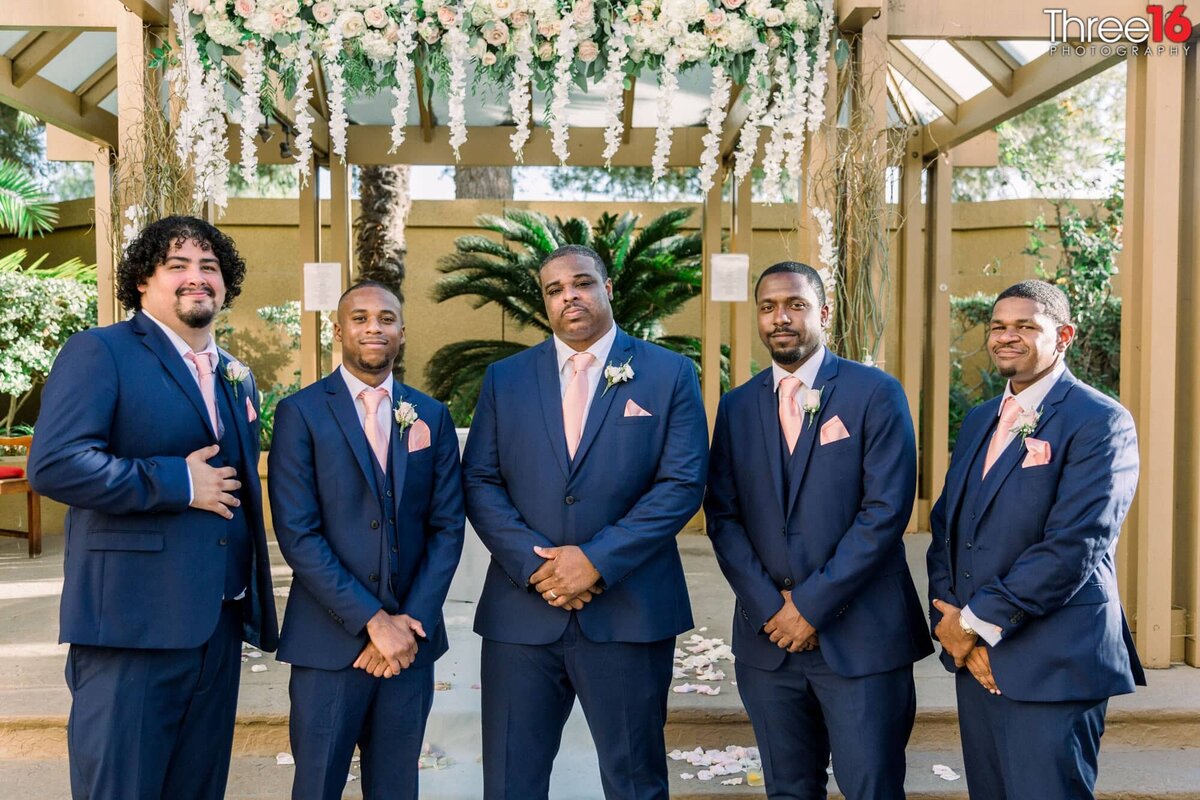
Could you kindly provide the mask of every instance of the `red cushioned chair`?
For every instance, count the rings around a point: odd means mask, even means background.
[[[39,557],[42,553],[40,505],[40,496],[33,491],[25,475],[25,470],[18,467],[0,466],[0,496],[16,494],[25,494],[27,499],[28,523],[26,531],[0,528],[0,535],[24,538],[28,539],[29,558]],[[32,439],[31,435],[19,437],[0,437],[0,447],[12,447],[21,448],[28,452]]]

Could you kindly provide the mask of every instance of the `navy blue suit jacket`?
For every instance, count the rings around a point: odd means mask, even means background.
[[[569,461],[564,433],[559,373],[553,338],[488,367],[463,457],[468,517],[492,555],[476,617],[474,630],[487,639],[535,646],[559,640],[571,614],[548,604],[527,583],[543,561],[532,548],[577,544],[597,568],[607,589],[577,613],[582,632],[592,641],[648,642],[672,637],[692,626],[691,611],[675,537],[700,506],[707,458],[706,422],[694,366],[686,358],[618,331],[608,359],[612,365],[629,362],[636,376],[605,391],[606,380],[599,381],[575,458]],[[624,416],[629,399],[652,416]]]
[[[294,574],[285,614],[278,659],[300,666],[327,669],[350,667],[369,639],[364,625],[384,605],[380,595],[389,571],[388,551],[368,443],[342,374],[337,371],[280,402],[276,412],[268,486],[276,538]],[[396,384],[392,404],[407,400],[430,429],[431,446],[409,453],[410,426],[401,433],[394,421],[391,437],[392,486],[403,487],[391,500],[398,533],[399,568],[394,587],[399,608],[388,612],[407,614],[421,622],[429,641],[421,644],[415,666],[430,664],[448,648],[441,612],[463,545],[465,523],[457,433],[445,405],[406,385]]]
[[[962,510],[967,473],[980,448],[986,448],[998,414],[999,396],[974,408],[964,420],[942,493],[931,513],[932,542],[928,554],[930,600],[940,598],[960,607],[968,604],[975,615],[1004,629],[1002,641],[989,651],[992,672],[1002,693],[1021,701],[1058,701],[1099,699],[1131,691],[1145,680],[1120,606],[1113,557],[1120,528],[1134,496],[1140,464],[1132,416],[1115,401],[1065,372],[1047,395],[1033,437],[1050,443],[1051,461],[1045,465],[1022,467],[1026,452],[1019,435],[1001,455],[980,490],[984,496],[972,511],[979,515],[972,544],[970,576],[952,574],[951,550],[958,534],[954,527]],[[931,607],[932,628],[942,615]],[[943,652],[943,663],[953,672],[953,662]]]
[[[189,507],[188,454],[216,442],[198,384],[164,332],[140,311],[131,320],[73,335],[58,356],[46,384],[29,459],[29,480],[35,490],[71,507],[66,518],[65,578],[60,609],[60,640],[77,644],[137,648],[190,648],[205,643],[215,629],[221,607],[226,566],[223,517]],[[244,639],[269,652],[275,649],[278,637],[258,474],[259,424],[244,413],[247,396],[257,409],[258,395],[252,376],[235,389],[223,376],[230,356],[222,351],[216,377],[217,391],[225,392],[235,414],[223,423],[235,426],[242,464],[240,496],[254,551],[254,579],[249,587]]]
[[[759,669],[777,669],[786,654],[761,629],[783,605],[781,590],[791,589],[795,606],[818,631],[822,653],[832,670],[847,677],[875,674],[913,663],[933,651],[925,631],[921,604],[908,569],[902,540],[914,500],[916,464],[914,433],[905,396],[899,383],[881,370],[845,360],[827,350],[813,389],[822,389],[821,405],[811,423],[806,413],[793,458],[789,495],[784,496],[783,458],[777,400],[770,368],[728,393],[720,401],[714,434],[705,507],[709,534],[719,562],[737,597],[732,642],[736,657]],[[821,445],[820,428],[837,415],[850,437]]]

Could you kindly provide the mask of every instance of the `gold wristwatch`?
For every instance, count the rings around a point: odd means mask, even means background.
[[[971,627],[964,617],[960,613],[959,622],[962,631],[969,636],[978,636],[977,632]]]

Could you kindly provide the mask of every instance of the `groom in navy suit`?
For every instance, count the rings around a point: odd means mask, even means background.
[[[762,272],[755,293],[760,336],[772,355],[773,366],[721,398],[714,433],[705,506],[709,534],[721,568],[736,594],[733,635],[739,691],[747,709],[762,756],[768,798],[814,800],[825,798],[830,753],[838,786],[848,800],[900,800],[904,797],[905,749],[914,722],[915,700],[912,664],[933,651],[901,542],[914,500],[916,463],[913,426],[900,383],[881,370],[837,357],[823,345],[830,312],[820,275],[808,265],[785,261]]]
[[[216,346],[212,334],[214,316],[239,294],[246,267],[231,240],[207,222],[189,217],[167,217],[148,226],[129,246],[117,270],[119,300],[134,314],[129,320],[73,335],[59,355],[45,387],[28,468],[33,489],[68,505],[59,639],[70,643],[65,677],[73,699],[67,735],[72,792],[75,798],[223,798],[236,714],[242,639],[269,651],[276,649],[277,628],[258,477],[257,391],[249,371]]]
[[[355,746],[361,750],[364,800],[415,800],[418,794],[418,762],[433,695],[433,664],[448,648],[441,610],[462,550],[465,524],[458,441],[448,410],[442,403],[393,379],[392,370],[404,338],[401,301],[387,286],[366,280],[350,288],[340,299],[334,334],[343,346],[343,364],[329,376],[279,403],[270,460],[270,497],[277,540],[294,574],[281,636],[279,659],[292,664],[290,735],[296,765],[293,799],[334,800],[342,795]]]
[[[1002,291],[994,304],[987,342],[990,358],[1008,383],[1002,396],[974,408],[963,422],[942,493],[931,513],[932,541],[927,555],[933,632],[943,645],[942,662],[956,675],[959,721],[970,797],[980,800],[1074,800],[1093,797],[1108,697],[1131,692],[1145,680],[1118,597],[1114,555],[1119,532],[1135,492],[1140,465],[1132,416],[1114,400],[1073,377],[1063,358],[1075,335],[1067,295],[1049,283],[1031,279]]]
[[[707,457],[705,417],[694,367],[687,359],[624,333],[613,323],[612,288],[604,262],[589,248],[566,245],[547,256],[538,275],[553,336],[545,342],[488,367],[464,454],[467,514],[492,556],[475,620],[475,630],[483,637],[482,674],[484,793],[485,800],[545,800],[564,724],[578,696],[596,744],[605,795],[610,800],[666,800],[668,789],[663,732],[676,636],[693,625],[676,536],[700,506]]]

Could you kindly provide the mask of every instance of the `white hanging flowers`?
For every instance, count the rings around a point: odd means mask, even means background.
[[[629,54],[628,37],[630,33],[630,25],[622,15],[614,21],[605,73],[601,86],[605,101],[606,116],[604,158],[606,166],[611,166],[612,159],[622,143],[624,124],[624,63]]]
[[[657,125],[655,135],[655,148],[652,158],[652,182],[657,183],[666,173],[666,166],[671,147],[673,132],[671,114],[674,97],[678,88],[678,73],[681,57],[680,51],[675,47],[671,47],[666,52],[663,64],[659,74],[659,89],[657,101]]]
[[[780,54],[774,62],[774,78],[780,89],[778,96],[764,120],[764,124],[772,128],[763,156],[763,179],[761,189],[766,198],[773,199],[781,193],[781,176],[785,151],[785,138],[788,131],[788,117],[790,110],[796,107],[795,87],[787,57]]]
[[[748,112],[740,133],[738,146],[735,157],[734,180],[739,183],[749,174],[757,151],[759,135],[759,126],[770,104],[769,81],[769,49],[765,43],[760,41],[755,43],[753,56],[746,81]]]
[[[346,140],[349,121],[346,111],[346,84],[343,66],[340,59],[343,40],[341,20],[340,19],[329,27],[328,36],[323,45],[321,62],[324,69],[328,84],[327,98],[329,114],[329,127],[332,151],[344,161],[346,150]]]
[[[702,192],[706,194],[711,188],[718,165],[722,130],[731,93],[732,81],[722,65],[717,64],[713,69],[707,121],[708,130],[703,139],[704,149],[700,159],[699,179]]]
[[[532,20],[528,19],[523,25],[513,25],[511,40],[516,51],[513,69],[513,81],[509,96],[509,103],[516,131],[510,136],[510,146],[519,163],[523,158],[523,149],[531,134],[531,119],[530,106],[532,99],[530,88],[533,72],[532,67],[534,56],[533,40],[531,30]]]
[[[263,52],[257,40],[251,39],[246,41],[243,50],[243,68],[244,72],[240,110],[240,134],[241,156],[240,162],[243,178],[249,181],[253,178],[258,167],[257,150],[255,139],[259,127],[265,120],[260,109],[260,100],[265,78],[265,60]]]
[[[297,72],[297,87],[293,98],[294,108],[294,119],[297,131],[295,142],[301,184],[306,183],[311,171],[313,145],[312,140],[312,127],[314,119],[310,109],[312,94],[309,82],[312,71],[312,55],[308,36],[303,34],[298,41],[296,58]]]
[[[808,132],[816,132],[825,117],[825,95],[828,78],[827,67],[830,49],[829,45],[834,15],[833,0],[820,0],[820,15],[818,39],[814,55],[815,61],[811,77],[806,105],[806,117]]]
[[[823,265],[831,270],[835,268],[837,255],[831,212],[823,207],[813,207],[811,214],[818,225],[819,260]]]
[[[464,28],[463,10],[460,4],[453,9],[454,20],[444,35],[444,45],[447,49],[447,58],[450,72],[448,122],[450,130],[449,143],[453,150],[457,162],[461,145],[467,141],[465,101],[466,91],[466,68],[469,40]]]
[[[414,69],[412,55],[417,45],[417,0],[405,0],[400,8],[400,18],[396,32],[395,63],[393,74],[396,84],[392,89],[393,104],[392,111],[391,147],[389,152],[394,152],[403,144],[412,88],[412,80]]]
[[[555,72],[550,113],[551,145],[553,153],[559,158],[560,164],[565,164],[569,155],[568,141],[569,131],[566,117],[571,83],[571,69],[575,59],[576,31],[574,25],[568,20],[560,29],[555,40],[554,49],[556,57],[554,68]]]

